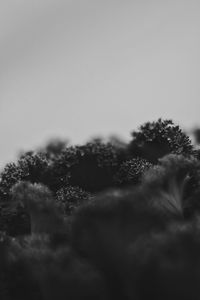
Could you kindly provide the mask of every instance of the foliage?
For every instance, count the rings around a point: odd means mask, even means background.
[[[189,138],[180,128],[180,127],[176,125],[170,120],[165,120],[159,119],[155,122],[148,122],[141,126],[138,131],[133,131],[132,136],[133,138],[129,146],[129,150],[132,156],[140,156],[144,158],[153,163],[156,163],[158,159],[170,153],[176,154],[191,155],[193,154],[193,147]]]
[[[31,221],[31,233],[58,233],[62,231],[63,219],[60,213],[60,209],[56,204],[55,200],[50,190],[45,186],[41,184],[32,184],[28,182],[20,182],[13,187],[12,192],[12,206],[16,207],[15,206],[19,204],[23,206],[28,213],[30,217]]]
[[[157,197],[160,202],[165,199],[165,204],[163,203],[162,205],[167,205],[169,209],[174,207],[185,217],[189,217],[194,214],[200,211],[200,206],[199,202],[197,198],[200,194],[200,164],[196,158],[192,157],[185,157],[182,155],[178,155],[170,154],[159,160],[159,164],[155,166],[145,173],[143,179],[143,185],[149,192],[150,197],[156,199]],[[160,193],[154,194],[158,187],[160,187]]]
[[[166,211],[166,209],[174,211],[174,208],[179,215],[184,215],[184,205],[183,201],[185,193],[186,188],[188,185],[188,181],[194,168],[197,166],[197,160],[192,157],[190,158],[179,155],[170,154],[159,160],[159,165],[155,166],[145,173],[143,177],[143,183],[142,185],[148,193],[150,199],[156,200],[160,202],[160,207]]]
[[[104,189],[113,185],[113,178],[119,164],[122,159],[122,155],[121,150],[109,144],[104,144],[100,142],[96,142],[94,143],[88,143],[82,146],[69,147],[65,149],[59,157],[55,164],[55,169],[57,169],[59,177],[63,185],[68,184],[72,186],[78,186],[83,189],[90,192],[95,192]]]
[[[7,233],[10,236],[18,236],[28,234],[30,234],[30,217],[26,210],[21,206],[17,204],[15,208],[14,206],[13,208],[12,203],[5,202],[7,203],[1,203],[0,216],[0,231]]]
[[[50,300],[63,299],[78,300],[85,299],[110,300],[133,299],[142,300],[155,299],[171,300],[188,299],[195,300],[199,299],[200,251],[200,163],[197,149],[196,153],[188,137],[172,121],[159,119],[157,122],[147,123],[141,126],[140,130],[133,133],[133,139],[129,144],[121,143],[117,138],[105,144],[102,140],[96,140],[81,146],[68,146],[59,142],[44,148],[39,152],[28,152],[22,155],[17,162],[8,164],[0,175],[0,296],[1,300]]]
[[[153,165],[146,160],[141,158],[133,158],[129,160],[124,162],[120,165],[119,171],[117,173],[115,177],[116,178],[116,182],[118,185],[122,185],[137,184],[139,183],[144,172],[148,170],[148,169]]]
[[[67,187],[62,188],[56,192],[56,199],[59,204],[62,208],[64,212],[65,215],[71,215],[74,210],[78,207],[86,202],[91,196],[91,194],[85,191],[78,187],[67,186]]]
[[[25,180],[32,182],[41,182],[45,181],[45,172],[48,166],[48,160],[47,160],[45,155],[40,153],[37,153],[29,152],[24,154],[20,157],[20,158],[17,163],[10,163],[6,165],[0,176],[0,190],[3,197],[6,198],[9,196],[9,193],[13,185],[20,181]]]

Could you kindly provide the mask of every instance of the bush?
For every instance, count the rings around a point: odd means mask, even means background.
[[[36,182],[42,182],[46,181],[45,174],[48,167],[48,160],[47,160],[45,155],[40,153],[37,153],[29,152],[21,156],[17,163],[10,163],[6,165],[6,166],[0,175],[0,188],[1,194],[3,197],[2,201],[10,197],[9,196],[10,191],[14,184],[23,180],[29,181],[33,183]]]
[[[40,152],[28,152],[21,156],[17,163],[8,164],[0,175],[0,296],[4,300],[28,299],[33,300],[63,300],[67,298],[74,300],[89,299],[106,300],[137,299],[141,300],[154,299],[172,300],[187,299],[195,300],[199,299],[200,249],[200,173],[199,151],[194,149],[188,137],[171,120],[144,123],[138,131],[133,133],[133,139],[128,145],[115,138],[108,143],[96,140],[81,146],[66,147],[65,143],[49,145]]]
[[[59,204],[62,208],[64,212],[65,215],[71,215],[76,208],[88,201],[91,196],[92,198],[92,195],[78,187],[67,186],[67,187],[59,189],[56,194],[56,199]]]
[[[182,155],[178,155],[170,154],[159,160],[159,164],[155,166],[148,171],[144,174],[142,188],[144,188],[150,199],[157,199],[160,203],[160,207],[170,210],[175,211],[183,217],[188,215],[188,199],[195,197],[195,193],[197,192],[200,181],[199,173],[200,169],[200,165],[196,158],[192,157],[185,157]],[[198,206],[191,200],[190,206],[190,210],[194,213]]]
[[[180,127],[173,124],[172,120],[165,120],[159,119],[155,122],[148,122],[141,126],[138,131],[133,131],[132,136],[133,138],[129,145],[129,151],[134,157],[137,156],[144,158],[153,163],[157,163],[158,159],[166,155],[171,153],[175,154],[192,155],[194,151],[193,147],[189,138],[180,128]]]
[[[146,160],[141,158],[133,158],[129,160],[122,163],[120,166],[119,170],[115,176],[116,184],[120,186],[123,185],[130,185],[130,184],[134,185],[139,183],[144,172],[151,168],[152,164]]]
[[[122,160],[122,154],[120,149],[116,148],[110,144],[105,144],[97,142],[93,143],[87,143],[86,145],[66,148],[58,159],[54,166],[60,179],[62,187],[68,184],[72,186],[78,186],[84,190],[90,192],[96,192],[112,186],[114,183],[114,175],[117,169],[119,164]]]

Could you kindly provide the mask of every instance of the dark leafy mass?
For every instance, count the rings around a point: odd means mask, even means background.
[[[142,158],[133,158],[129,160],[122,163],[120,166],[119,170],[116,174],[115,179],[117,184],[122,185],[138,184],[139,183],[144,172],[148,170],[151,166],[152,168],[152,164],[146,160]]]
[[[38,151],[29,151],[20,156],[17,162],[7,164],[0,174],[0,300],[66,300],[91,300],[150,300],[199,300],[200,290],[200,163],[199,147],[197,141],[194,146],[188,136],[170,120],[160,119],[154,122],[148,122],[141,126],[139,130],[133,132],[131,141],[126,143],[117,138],[112,138],[107,142],[97,138],[83,145],[72,146],[66,141],[54,140]]]
[[[132,131],[132,141],[130,142],[129,149],[132,155],[136,155],[144,158],[148,160],[153,163],[156,163],[158,159],[170,153],[177,154],[192,155],[194,150],[192,146],[191,142],[189,138],[181,129],[178,125],[173,124],[172,120],[165,120],[159,119],[155,122],[148,122],[141,126],[138,131]]]

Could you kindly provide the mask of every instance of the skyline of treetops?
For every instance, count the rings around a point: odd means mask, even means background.
[[[97,138],[82,145],[70,145],[67,141],[55,140],[37,150],[31,150],[21,154],[17,161],[8,163],[0,174],[0,298],[4,300],[62,300],[66,299],[73,300],[91,299],[106,300],[146,300],[150,298],[156,300],[198,300],[200,291],[199,279],[200,269],[200,165],[199,132],[197,128],[194,134],[197,142],[193,143],[187,134],[171,120],[160,119],[145,123],[131,133],[130,142],[125,142],[115,137],[109,140]]]

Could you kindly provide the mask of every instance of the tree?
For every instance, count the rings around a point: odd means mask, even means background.
[[[130,184],[134,185],[139,183],[144,172],[148,170],[148,169],[152,167],[152,164],[146,160],[142,158],[133,158],[129,160],[124,162],[120,165],[119,171],[117,173],[115,177],[116,181],[116,184],[119,186],[126,185],[130,185]]]
[[[85,191],[78,187],[67,186],[57,191],[56,196],[56,200],[58,203],[63,209],[65,215],[71,215],[76,208],[77,208],[88,201],[92,196],[90,193]]]
[[[192,155],[194,154],[194,150],[190,140],[188,136],[181,130],[179,126],[174,125],[173,120],[165,120],[159,119],[155,122],[148,122],[141,126],[138,131],[133,131],[132,136],[133,138],[129,145],[129,151],[132,156],[138,156],[148,160],[153,163],[157,163],[158,159],[166,155],[171,153],[175,154]]]
[[[24,181],[24,180],[29,181],[33,183],[37,182],[41,182],[41,183],[46,181],[46,171],[48,167],[49,163],[45,155],[41,153],[28,152],[28,153],[23,154],[17,162],[18,163],[11,163],[7,164],[3,171],[1,172],[0,177],[0,187],[1,195],[5,198],[0,200],[4,200],[9,198],[9,194],[13,185],[17,183],[17,182]]]
[[[56,171],[60,180],[62,186],[70,185],[73,186],[78,186],[84,190],[90,192],[96,192],[112,186],[114,183],[114,175],[119,165],[122,160],[122,154],[121,150],[115,147],[108,143],[104,144],[100,142],[96,142],[92,143],[88,143],[82,146],[69,147],[64,150],[61,155],[55,163],[54,168]]]

